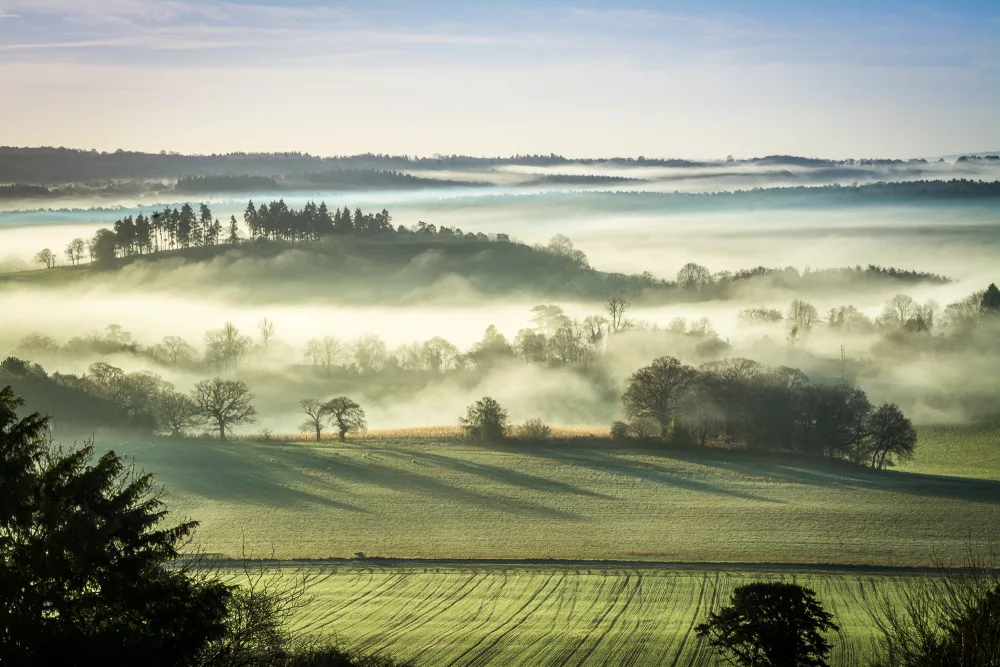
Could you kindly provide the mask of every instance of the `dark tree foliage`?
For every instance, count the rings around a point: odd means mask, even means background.
[[[886,403],[874,411],[868,419],[868,429],[870,460],[871,466],[880,469],[893,464],[895,459],[905,461],[912,457],[917,441],[917,435],[912,423],[895,403]]]
[[[23,403],[8,387],[0,391],[0,665],[191,665],[207,643],[223,635],[229,589],[221,583],[194,579],[182,568],[169,566],[197,524],[193,521],[165,528],[166,512],[160,499],[152,494],[152,476],[135,471],[111,451],[94,460],[92,444],[68,453],[51,447],[46,438],[47,420],[36,413],[19,419],[15,412]]]
[[[271,177],[260,176],[243,174],[244,175],[215,175],[182,177],[177,180],[174,190],[178,192],[187,193],[272,192],[281,189],[277,181]]]
[[[980,308],[983,315],[994,316],[1000,316],[1000,292],[995,283],[991,283],[983,295]]]
[[[676,414],[681,396],[696,375],[696,370],[683,364],[675,357],[662,357],[655,360],[650,365],[636,371],[629,377],[627,387],[622,399],[626,416],[631,419],[653,419],[659,426],[661,436],[666,436]]]
[[[358,403],[346,396],[340,396],[329,400],[320,407],[320,414],[327,417],[338,431],[338,438],[341,442],[345,441],[347,433],[365,429],[367,425],[365,412]],[[320,433],[317,429],[317,441]]]
[[[753,451],[793,451],[819,457],[847,459],[880,469],[911,457],[916,445],[916,433],[911,422],[894,403],[874,408],[863,390],[846,384],[811,384],[807,376],[798,369],[785,367],[769,368],[749,359],[733,358],[709,362],[696,369],[684,365],[674,357],[663,357],[630,375],[622,400],[625,414],[641,432],[643,423],[655,422],[661,438],[669,435],[676,443],[706,445],[713,443],[739,444]]]
[[[0,199],[21,199],[50,197],[52,193],[49,188],[42,186],[15,183],[10,185],[0,185]]]
[[[458,419],[465,438],[471,441],[499,441],[505,439],[508,422],[508,413],[496,400],[490,397],[485,397],[468,406],[466,416]]]
[[[822,633],[839,630],[832,615],[825,611],[812,590],[795,584],[781,583],[753,583],[735,588],[729,605],[718,612],[712,612],[706,621],[696,626],[696,634],[707,639],[710,645],[724,653],[734,664],[746,667],[824,667],[831,647]]]

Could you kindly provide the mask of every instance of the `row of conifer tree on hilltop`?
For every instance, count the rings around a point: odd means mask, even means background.
[[[82,261],[86,249],[92,262],[105,263],[119,258],[187,248],[216,246],[222,244],[235,245],[246,239],[234,214],[225,228],[206,203],[200,204],[197,213],[191,204],[186,203],[180,208],[169,208],[147,215],[128,216],[115,221],[112,229],[101,229],[87,242],[77,238],[66,247],[66,255],[73,265]],[[298,210],[291,208],[282,199],[256,207],[252,201],[248,203],[242,219],[250,241],[312,242],[331,235],[371,235],[415,233],[435,233],[445,236],[481,241],[489,240],[484,233],[463,233],[461,229],[453,229],[420,222],[413,231],[402,225],[393,227],[391,214],[385,209],[375,213],[366,213],[357,207],[352,214],[348,207],[331,212],[324,201],[318,205],[311,201]],[[510,241],[505,234],[496,234],[497,241]],[[49,251],[50,257],[54,266],[54,255]]]

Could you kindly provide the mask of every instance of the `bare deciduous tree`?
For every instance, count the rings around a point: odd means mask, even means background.
[[[316,442],[321,440],[321,434],[327,420],[330,415],[323,404],[314,399],[303,399],[299,401],[300,408],[306,418],[300,426],[303,431],[315,431]]]
[[[367,425],[365,412],[355,401],[345,396],[338,396],[324,403],[322,407],[338,430],[338,437],[341,442],[345,441],[348,433],[365,429]]]
[[[214,424],[220,435],[220,440],[226,440],[226,432],[231,426],[255,422],[257,413],[252,404],[253,396],[245,382],[215,378],[197,383],[191,397],[197,408],[197,415]]]
[[[796,332],[799,337],[808,334],[818,322],[818,313],[815,307],[808,303],[797,299],[791,302],[787,316],[788,323]]]
[[[689,384],[696,376],[697,372],[674,357],[660,357],[651,364],[634,372],[630,377],[622,401],[626,416],[630,419],[638,419],[647,418],[655,420],[659,426],[661,437],[666,435],[676,413],[680,399]]]
[[[198,407],[189,396],[173,391],[166,391],[159,398],[158,405],[159,421],[170,430],[172,436],[181,436],[186,430],[199,424]]]
[[[261,346],[262,349],[266,354],[270,340],[273,338],[274,330],[274,323],[265,317],[258,324],[258,330],[260,334]]]
[[[50,249],[46,248],[35,255],[34,260],[37,263],[44,264],[46,268],[52,268],[56,265],[56,260],[55,256]]]
[[[227,322],[222,329],[209,331],[205,333],[206,358],[215,364],[219,368],[223,370],[230,370],[239,365],[253,346],[252,338],[242,335],[236,326]]]
[[[77,265],[82,260],[86,246],[82,238],[76,238],[66,245],[65,254],[72,265]]]
[[[631,304],[622,296],[617,296],[608,299],[605,305],[605,309],[608,314],[611,332],[616,333],[625,329],[629,328],[631,323],[624,317]]]

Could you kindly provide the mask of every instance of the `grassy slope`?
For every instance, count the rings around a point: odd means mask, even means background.
[[[919,428],[920,440],[913,460],[903,465],[902,470],[927,474],[995,480],[1000,479],[1000,428],[986,426],[931,426]]]
[[[239,554],[244,536],[252,549],[285,558],[343,557],[357,551],[384,556],[448,558],[543,558],[681,561],[926,564],[943,557],[961,557],[968,538],[998,523],[1000,503],[999,459],[988,459],[995,468],[978,467],[981,479],[945,477],[893,471],[881,473],[840,464],[791,458],[756,458],[738,453],[683,451],[639,446],[611,450],[607,440],[597,446],[565,441],[494,448],[428,441],[301,444],[218,443],[159,440],[120,442],[119,450],[132,454],[167,487],[173,511],[201,520],[200,543],[210,551]],[[916,467],[936,469],[948,440],[932,437]],[[986,436],[968,454],[975,462],[991,440]]]
[[[490,568],[421,571],[344,567],[310,570],[312,602],[296,619],[300,628],[319,634],[336,634],[339,639],[363,650],[388,652],[421,665],[496,665],[532,667],[536,665],[712,665],[709,652],[691,628],[713,608],[727,600],[735,586],[765,577],[736,571],[694,573],[686,572],[619,570]],[[863,602],[877,586],[893,596],[908,580],[896,575],[879,579],[859,574],[786,574],[772,578],[796,581],[815,590],[826,608],[834,613],[842,633],[832,637],[831,666],[848,667],[865,664],[873,631]]]

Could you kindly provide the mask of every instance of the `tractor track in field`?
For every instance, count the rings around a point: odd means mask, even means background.
[[[635,580],[635,584],[627,595],[621,607],[611,619],[609,626],[607,628],[581,657],[577,663],[578,667],[584,665],[590,657],[597,649],[609,636],[615,628],[619,620],[630,606],[635,597],[641,589],[642,579],[642,575],[636,575]],[[626,575],[623,585],[623,591],[628,590],[631,575]],[[617,602],[617,598],[612,604],[608,606],[608,611],[614,608]],[[595,627],[595,630],[607,615],[606,613]],[[612,639],[612,645],[614,645],[616,640]]]
[[[487,578],[483,575],[473,573],[459,586],[445,596],[429,597],[421,600],[418,607],[412,610],[404,622],[394,626],[391,630],[381,631],[367,638],[357,646],[362,650],[370,650],[378,647],[380,642],[390,635],[394,635],[398,638],[430,622],[459,603],[482,584]]]
[[[484,653],[492,648],[513,630],[523,623],[523,619],[516,621],[517,617],[534,602],[549,585],[555,576],[552,572],[517,610],[512,613],[505,622],[482,637],[475,643],[449,662],[445,667],[454,667],[458,665],[472,664],[481,657]],[[511,626],[496,638],[491,640],[490,637],[496,632],[506,626]],[[463,662],[467,656],[478,651],[469,661]],[[530,616],[530,611],[525,617]],[[485,648],[480,647],[485,643]]]
[[[409,658],[416,662],[425,654],[446,642],[450,643],[455,635],[461,632],[469,635],[473,635],[492,621],[497,609],[494,596],[483,595],[475,614],[470,617],[476,625],[466,626],[458,625],[438,635],[431,643],[425,644],[414,654]],[[509,579],[505,573],[501,578],[496,576],[496,581],[491,583],[484,593],[488,593],[498,584],[501,592]],[[488,614],[484,611],[489,607]]]
[[[413,558],[331,558],[327,559],[298,559],[262,561],[266,566],[282,568],[305,569],[313,567],[395,572],[412,568],[416,570],[431,568],[447,570],[481,569],[487,571],[494,569],[528,570],[569,569],[607,570],[630,572],[649,570],[684,572],[728,572],[774,574],[872,574],[880,577],[897,575],[901,576],[932,575],[950,572],[955,568],[928,566],[895,566],[868,564],[829,563],[763,562],[588,560],[539,559],[435,559]],[[241,569],[245,563],[240,560],[213,560],[211,568]]]

